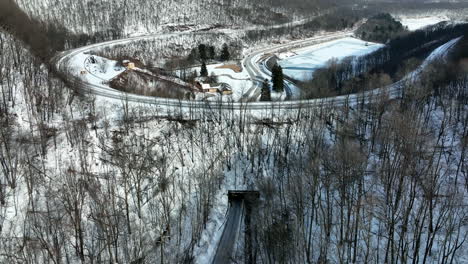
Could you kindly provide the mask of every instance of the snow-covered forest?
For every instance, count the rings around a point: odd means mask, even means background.
[[[57,22],[76,33],[88,33],[116,31],[125,35],[132,34],[150,32],[162,27],[182,25],[186,26],[201,27],[214,24],[235,26],[258,25],[269,25],[277,23],[287,23],[302,16],[298,8],[294,8],[294,2],[304,2],[302,1],[293,1],[287,6],[279,1],[263,0],[253,2],[245,0],[214,0],[192,1],[188,0],[168,1],[159,0],[155,1],[144,0],[136,1],[112,0],[91,0],[79,1],[67,0],[59,1],[43,0],[39,1],[17,0],[18,4],[31,15],[42,18],[51,23]],[[308,13],[317,13],[320,8],[331,6],[334,2],[316,0],[306,4]],[[285,10],[291,10],[290,5],[296,11],[289,15],[285,15]]]
[[[53,69],[26,40],[2,30],[0,38],[0,263],[210,263],[222,230],[228,205],[227,190],[259,190],[260,198],[253,211],[252,256],[257,263],[468,263],[468,79],[467,59],[445,64],[435,63],[427,66],[416,81],[407,81],[402,98],[390,99],[385,92],[358,104],[328,105],[291,111],[271,108],[264,116],[252,115],[249,111],[167,108],[108,99],[75,93],[76,87]],[[124,36],[140,30],[145,33],[165,24],[211,25],[217,22],[239,26],[252,25],[254,20],[244,20],[242,9],[260,5],[263,9],[249,8],[260,17],[296,8],[302,1],[292,1],[290,7],[278,5],[276,1],[199,1],[200,5],[189,5],[194,1],[38,1],[18,0],[19,5],[29,13],[48,22],[55,21],[75,33],[91,33],[125,28]],[[188,40],[176,38],[173,46],[159,41],[134,44],[132,50],[169,46],[181,48],[152,56],[154,60],[189,51],[198,38]],[[246,263],[243,240],[239,239],[233,263]],[[453,52],[466,59],[467,35]],[[210,42],[219,46],[226,42],[243,40],[215,35]],[[300,11],[287,18],[285,22],[305,18]],[[118,49],[100,52],[119,56]]]

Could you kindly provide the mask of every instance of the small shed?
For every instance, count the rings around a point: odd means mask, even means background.
[[[214,83],[214,84],[199,82],[201,81],[197,81],[196,83],[196,87],[202,91],[202,92],[207,93],[215,93],[219,92],[222,88],[222,84]]]

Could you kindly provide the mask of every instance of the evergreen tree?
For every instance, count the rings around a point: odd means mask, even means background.
[[[280,65],[276,64],[273,67],[272,72],[272,76],[273,90],[276,92],[283,92],[284,90],[284,78],[282,68]]]
[[[197,56],[197,52],[196,49],[192,49],[190,53],[187,58],[187,62],[190,64],[194,64]]]
[[[222,61],[226,61],[230,60],[230,54],[227,44],[224,44],[222,48],[221,57],[220,57]]]
[[[262,85],[261,96],[260,101],[271,101],[271,94],[269,82],[267,79],[265,79]]]
[[[213,60],[216,58],[216,53],[215,48],[214,46],[210,46],[209,49],[209,57],[212,61]]]
[[[200,60],[205,61],[207,60],[207,52],[206,45],[204,44],[200,44],[198,47],[199,52]]]
[[[205,77],[209,76],[208,75],[208,72],[207,67],[205,62],[203,61],[200,72],[200,76]]]

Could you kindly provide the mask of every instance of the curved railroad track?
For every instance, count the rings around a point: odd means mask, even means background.
[[[207,101],[194,101],[159,98],[126,93],[107,87],[109,86],[89,83],[69,72],[69,61],[78,54],[102,47],[142,40],[155,38],[159,35],[149,35],[105,42],[82,47],[57,54],[52,61],[55,66],[57,71],[67,76],[79,93],[85,94],[89,94],[112,99],[144,104],[148,104],[167,107],[171,107],[195,109],[238,110],[261,110],[272,109],[285,110],[311,108],[330,105],[336,106],[349,105],[368,102],[368,101],[384,94],[391,99],[396,98],[401,96],[402,85],[407,79],[402,80],[389,86],[372,90],[357,94],[339,96],[331,98],[274,102],[250,102],[259,98],[261,91],[261,81],[268,77],[257,62],[263,56],[288,49],[308,46],[352,35],[352,31],[345,31],[320,36],[304,40],[296,41],[257,50],[246,56],[242,63],[243,67],[248,73],[254,85],[244,94],[243,100],[239,102]],[[187,33],[172,33],[166,34],[163,36],[177,36],[189,34],[213,34],[209,32],[191,32]],[[456,43],[458,39],[454,39],[437,49],[447,50]],[[429,58],[435,58],[432,54]],[[433,53],[437,53],[436,49]],[[414,72],[411,76],[415,76]]]

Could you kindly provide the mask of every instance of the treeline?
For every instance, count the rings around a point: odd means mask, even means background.
[[[193,64],[198,61],[199,62],[205,62],[210,60],[213,61],[215,60],[226,61],[230,60],[231,56],[230,48],[227,43],[224,43],[218,50],[214,45],[200,44],[197,47],[192,49],[186,59],[189,64]],[[237,54],[240,52],[238,51],[235,53]]]
[[[34,55],[42,61],[46,62],[58,51],[86,45],[107,40],[118,39],[123,36],[121,29],[117,28],[113,28],[102,31],[95,32],[90,35],[85,33],[75,34],[71,32],[58,22],[43,22],[29,16],[22,10],[18,6],[13,0],[0,0],[0,27],[11,34],[24,43],[30,48]]]
[[[49,22],[63,25],[75,34],[85,33],[91,35],[100,32],[106,32],[109,28],[115,30],[122,30],[126,35],[135,31],[135,25],[138,25],[138,31],[151,32],[171,27],[166,25],[182,25],[188,27],[195,27],[199,25],[245,26],[255,24],[271,25],[277,23],[286,23],[297,17],[304,17],[324,11],[332,6],[326,1],[294,1],[294,3],[265,0],[254,1],[242,0],[213,0],[195,1],[185,0],[177,1],[151,0],[129,1],[115,1],[109,2],[85,0],[84,1],[64,0],[58,2],[44,1],[17,0],[21,8],[32,16]],[[73,10],[73,12],[63,12],[63,10]]]
[[[390,14],[386,13],[382,13],[374,16],[368,19],[364,24],[360,26],[356,33],[362,39],[368,41],[384,43],[394,38],[407,32],[406,30],[400,22],[395,20]]]
[[[453,39],[464,35],[468,33],[468,24],[451,24],[441,23],[434,26],[398,37],[392,40],[384,47],[370,54],[357,58],[353,57],[345,58],[340,62],[334,61],[330,61],[328,66],[317,70],[314,74],[311,80],[302,84],[305,98],[312,98],[353,93],[365,90],[377,88],[391,83],[398,77],[402,77],[404,73],[416,68],[418,65],[417,61],[420,61],[436,48]]]
[[[53,40],[55,46],[55,50],[60,51],[75,48],[92,44],[97,43],[113,40],[120,39],[124,37],[122,29],[118,28],[112,28],[101,31],[98,31],[91,34],[84,33],[80,33],[76,34],[70,31],[62,25],[50,24],[46,25],[48,39]]]
[[[51,57],[53,53],[46,31],[42,24],[38,21],[29,17],[25,12],[23,12],[13,0],[0,0],[0,27],[7,31],[26,44],[38,58],[44,61]]]
[[[418,57],[420,58],[426,56],[437,47],[446,42],[455,38],[460,37],[468,33],[468,24],[452,24],[443,22],[436,25],[420,30],[411,33],[403,36],[400,36],[390,41],[388,45],[383,50],[379,50],[374,54],[366,56],[371,62],[373,57],[387,57],[387,63],[385,63],[383,70],[392,73],[398,68],[398,64],[403,60],[412,57]],[[360,60],[365,61],[365,57]]]
[[[330,8],[335,6],[339,4],[348,4],[354,1],[333,0],[308,0],[310,1],[296,0],[285,1],[279,0],[267,0],[266,3],[276,7],[280,7],[292,9],[305,12],[312,10],[316,10]]]
[[[286,36],[293,38],[302,38],[307,36],[311,36],[319,31],[337,31],[351,28],[359,21],[363,18],[376,13],[371,10],[356,10],[344,7],[342,8],[338,8],[329,13],[314,18],[303,24],[294,26],[278,28],[251,30],[247,31],[244,40],[248,43],[253,43],[268,40],[274,40]]]
[[[439,14],[443,11],[449,11],[450,13],[463,16],[465,11],[468,6],[468,2],[456,1],[432,2],[426,1],[422,2],[406,1],[397,1],[399,2],[391,1],[371,1],[373,2],[366,1],[366,5],[370,8],[374,8],[378,9],[382,12],[388,12],[394,14],[400,14],[415,15],[424,13],[428,13]]]

